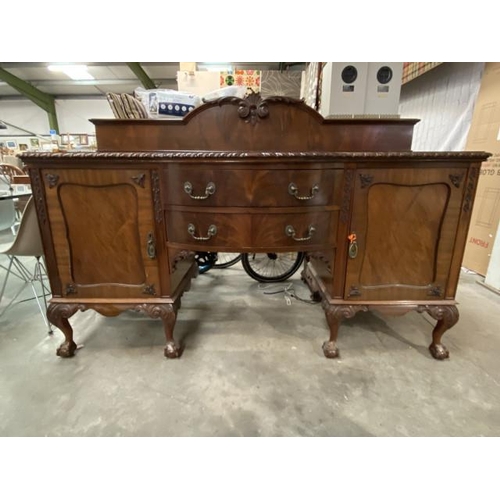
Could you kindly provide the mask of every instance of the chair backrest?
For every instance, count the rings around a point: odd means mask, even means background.
[[[0,170],[0,191],[9,191],[11,187],[11,178],[8,174],[4,174],[2,170]]]
[[[0,176],[3,177],[8,177],[11,183],[14,175],[26,175],[26,173],[20,168],[14,165],[6,163],[0,163]]]
[[[10,255],[23,256],[34,256],[38,257],[43,255],[43,248],[39,226],[33,197],[30,197],[23,213],[16,237],[10,248],[6,253]]]
[[[12,199],[8,200],[0,200],[0,231],[11,229],[16,221],[16,212],[15,201]],[[0,196],[5,195],[11,195],[12,193],[10,178],[7,174],[4,174],[0,169]]]
[[[0,232],[11,228],[14,224],[16,220],[16,212],[13,198],[9,200],[0,200]],[[2,191],[2,186],[0,182],[0,191]]]

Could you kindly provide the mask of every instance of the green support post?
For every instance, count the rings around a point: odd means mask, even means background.
[[[154,89],[157,87],[138,62],[130,62],[126,64],[129,65],[128,66],[141,82],[145,89]]]

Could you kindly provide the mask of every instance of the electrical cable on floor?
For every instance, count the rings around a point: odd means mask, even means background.
[[[259,284],[258,288],[265,291],[262,292],[266,295],[270,295],[282,293],[284,294],[285,301],[288,306],[292,305],[292,298],[311,305],[321,303],[315,300],[303,299],[297,295],[293,283],[287,283],[285,282],[281,285]],[[271,288],[274,287],[274,290],[266,291],[266,290]],[[280,288],[276,288],[277,285]]]

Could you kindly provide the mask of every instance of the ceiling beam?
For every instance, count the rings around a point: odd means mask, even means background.
[[[48,65],[56,63],[44,62],[0,62],[0,67],[9,68],[15,68],[19,69],[24,68],[47,68]],[[122,62],[78,62],[76,63],[65,63],[68,64],[80,64],[88,66],[123,66],[128,63]],[[174,67],[179,67],[179,62],[143,62],[142,65],[148,65]],[[62,64],[60,61],[56,64]]]
[[[157,87],[138,62],[128,62],[127,65],[131,70],[137,77],[141,82],[145,89],[154,89]]]
[[[4,81],[13,88],[29,99],[42,109],[47,112],[50,130],[55,130],[58,134],[58,124],[55,106],[55,101],[54,96],[44,93],[29,83],[8,72],[4,69],[0,67],[0,79]]]
[[[137,86],[137,79],[105,79],[83,80],[58,80],[46,79],[44,80],[31,80],[31,84],[38,87],[43,86],[100,86],[126,85]],[[176,84],[177,80],[174,78],[158,78],[154,80],[160,81],[163,83],[169,83]],[[5,82],[0,82],[0,86],[5,85]],[[158,87],[155,83],[154,89]]]

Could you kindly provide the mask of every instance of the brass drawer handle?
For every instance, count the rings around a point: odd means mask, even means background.
[[[213,224],[209,226],[207,235],[206,237],[200,236],[195,236],[196,229],[195,228],[194,224],[190,223],[188,226],[187,230],[188,232],[195,240],[204,241],[211,239],[211,237],[216,235],[217,233],[217,227]]]
[[[285,232],[287,236],[291,237],[296,241],[306,241],[310,240],[313,236],[316,230],[316,229],[313,225],[309,225],[308,229],[308,233],[306,237],[300,238],[296,238],[295,235],[296,233],[294,228],[290,225],[289,225],[285,227]]]
[[[213,182],[209,182],[206,187],[205,191],[205,195],[200,196],[196,196],[192,195],[193,189],[192,184],[189,182],[185,182],[184,185],[184,190],[192,199],[199,200],[203,200],[208,198],[215,193],[216,189],[216,187],[214,183]]]
[[[314,198],[315,196],[319,191],[319,187],[316,183],[311,189],[311,195],[309,196],[299,196],[298,193],[299,191],[297,186],[295,183],[291,182],[288,187],[288,193],[296,198],[296,199],[301,200],[309,200]]]

